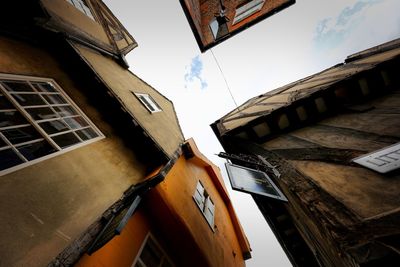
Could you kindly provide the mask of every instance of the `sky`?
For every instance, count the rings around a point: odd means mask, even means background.
[[[291,265],[251,197],[246,194],[230,190],[230,186],[222,160],[215,155],[223,150],[209,125],[236,107],[226,85],[224,77],[236,102],[240,104],[253,97],[320,71],[343,61],[350,54],[400,37],[400,0],[298,0],[295,4],[240,33],[213,48],[212,51],[222,70],[222,75],[211,52],[201,53],[178,0],[103,0],[140,45],[127,55],[127,59],[133,72],[173,101],[185,138],[193,137],[202,153],[220,167],[234,205],[252,248],[252,259],[246,261],[246,265],[252,267],[285,267]]]

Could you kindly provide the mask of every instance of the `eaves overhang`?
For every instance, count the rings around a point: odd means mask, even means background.
[[[357,55],[358,59],[351,60],[346,63],[341,63],[316,74],[253,98],[213,123],[211,127],[220,140],[225,136],[233,136],[255,140],[263,142],[281,133],[289,131],[316,121],[336,113],[340,109],[359,103],[386,92],[378,88],[387,88],[385,79],[390,75],[395,79],[393,72],[399,65],[400,55],[400,39],[397,40],[390,42],[390,46],[382,46],[380,50],[372,52],[368,50],[361,55]]]
[[[239,220],[237,216],[227,190],[224,184],[220,169],[213,163],[202,154],[198,149],[192,137],[184,143],[182,148],[183,154],[189,161],[204,167],[208,173],[223,200],[226,205],[236,233],[242,252],[243,256],[245,260],[251,258],[251,249],[250,244],[247,238]]]

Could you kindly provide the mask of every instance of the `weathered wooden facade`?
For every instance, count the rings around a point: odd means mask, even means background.
[[[176,152],[184,140],[172,102],[134,74],[129,71],[124,56],[138,45],[101,0],[37,0],[23,1],[17,0],[1,3],[0,32],[0,225],[0,266],[43,266],[47,265],[68,266],[74,263],[88,250],[105,227],[109,215],[133,205],[138,191],[142,195],[157,184],[145,181],[157,170],[169,165],[176,157]],[[104,244],[110,240],[110,236],[101,239]],[[228,232],[230,236],[237,237],[233,232]],[[156,212],[159,207],[152,207]]]
[[[294,266],[397,266],[400,261],[400,195],[400,149],[394,145],[400,143],[400,39],[348,56],[345,62],[316,74],[253,98],[211,125],[228,155],[223,155],[236,164],[265,171],[286,196],[288,203],[253,194],[254,199]]]
[[[271,1],[263,0],[188,0],[179,0],[200,49],[203,52],[224,41],[257,23],[279,12],[295,3],[295,0],[275,0]]]

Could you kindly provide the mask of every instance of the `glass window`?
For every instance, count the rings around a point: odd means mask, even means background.
[[[51,120],[53,121],[48,121],[40,123],[39,122],[39,126],[43,129],[44,129],[47,134],[52,134],[66,131],[70,130],[66,124],[61,120]]]
[[[33,160],[52,153],[56,151],[49,143],[43,140],[40,141],[24,145],[17,147],[18,151],[28,160]]]
[[[91,11],[87,5],[84,0],[67,0],[68,2],[74,6],[80,11],[89,17],[93,20],[94,20],[94,18],[91,12]]]
[[[36,140],[41,138],[41,135],[36,131],[34,127],[33,127],[29,125],[21,127],[2,130],[1,129],[1,133],[7,138],[7,140],[13,144],[17,144],[24,143],[30,141]]]
[[[72,107],[68,106],[60,106],[58,107],[54,107],[54,109],[57,113],[59,116],[64,117],[68,116],[77,115],[77,113]]]
[[[133,267],[162,267],[164,266],[169,267],[173,267],[174,265],[168,257],[165,252],[154,238],[149,234],[145,240],[139,255],[132,266]]]
[[[135,95],[144,106],[152,113],[158,112],[162,111],[161,107],[158,105],[150,95],[141,93],[134,93]]]
[[[71,146],[80,142],[80,141],[77,136],[73,133],[65,133],[67,134],[58,135],[51,138],[62,148],[65,148]]]
[[[18,81],[6,81],[2,82],[3,87],[8,91],[13,92],[30,92],[34,91],[32,87],[27,83]]]
[[[208,193],[205,189],[203,185],[200,181],[198,181],[195,192],[193,196],[193,198],[195,201],[197,205],[205,217],[210,226],[213,228],[214,224],[214,215],[215,207],[214,203]]]
[[[36,91],[43,92],[57,92],[56,88],[50,83],[46,83],[40,82],[42,83],[32,83],[32,84],[35,88],[36,89],[38,90]]]
[[[12,148],[8,149],[0,150],[0,169],[6,169],[15,166],[24,162],[13,150]]]
[[[61,151],[66,148],[98,138],[101,134],[68,98],[61,89],[53,82],[46,79],[31,78],[35,80],[30,82],[30,78],[18,77],[17,81],[8,79],[9,75],[5,76],[0,74],[0,171],[4,170],[29,161],[34,160],[53,153]]]
[[[47,119],[56,118],[59,116],[49,107],[41,107],[37,108],[27,108],[26,110],[31,116],[34,120],[42,120]]]
[[[246,4],[240,5],[240,6],[236,8],[235,16],[232,24],[235,24],[243,20],[257,12],[261,10],[264,4],[265,0],[253,0],[249,1],[244,3]]]
[[[46,100],[49,104],[64,104],[68,102],[60,95],[56,94],[52,94],[50,95],[43,95]]]
[[[14,126],[19,125],[28,124],[28,121],[16,110],[13,110],[9,111],[0,111],[0,126],[1,128],[10,126]]]
[[[46,104],[40,95],[34,94],[12,94],[13,98],[22,106],[33,106],[44,105]]]

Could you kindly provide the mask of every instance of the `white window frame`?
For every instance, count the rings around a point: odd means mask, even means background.
[[[249,17],[257,12],[261,10],[265,2],[265,0],[253,0],[242,6],[236,9],[234,20],[233,19],[232,25],[233,25]]]
[[[174,267],[175,265],[171,260],[165,251],[159,243],[150,232],[146,235],[146,236],[137,254],[135,259],[132,264],[131,267],[135,267],[136,264],[138,264],[146,267],[145,263],[140,258],[143,251],[149,239],[151,239],[157,247],[161,252],[162,253],[161,258],[162,258],[161,262],[159,266],[163,266],[162,265],[166,260],[168,261],[170,265]]]
[[[160,106],[157,103],[149,94],[145,93],[139,93],[133,92],[133,93],[142,104],[150,113],[154,113],[161,112],[162,110]]]
[[[7,146],[0,148],[0,150],[12,149],[15,154],[25,162],[0,171],[0,176],[10,173],[62,154],[105,138],[103,134],[54,80],[50,78],[46,78],[27,76],[8,74],[0,74],[0,93],[14,106],[10,111],[16,111],[28,121],[28,124],[15,125],[6,127],[0,127],[1,130],[16,128],[20,128],[22,126],[32,126],[41,137],[38,139],[28,141],[23,143],[13,144],[0,132],[0,139],[5,142]],[[38,95],[45,103],[45,105],[33,106],[21,106],[12,95],[20,93],[21,92],[10,92],[3,86],[1,82],[8,82],[6,81],[25,82],[34,89],[33,84],[38,83],[46,83],[51,85],[56,92],[40,92],[35,89],[30,94]],[[55,120],[69,119],[67,118],[80,117],[89,125],[74,129],[70,128],[71,129],[62,132],[49,134],[38,124]],[[28,160],[18,151],[17,147],[43,140],[47,142],[56,151],[41,157],[32,160]],[[33,118],[25,109],[42,107],[45,108],[50,108],[54,113],[54,107],[64,107],[62,106],[71,107],[78,115],[64,116],[56,115],[59,117],[38,120]],[[68,133],[72,133],[78,138],[79,143],[63,148],[58,145],[51,137]],[[47,102],[43,96],[46,95],[58,95],[64,98],[68,102],[65,104],[52,104]],[[98,136],[84,141],[76,132],[85,129],[90,129],[96,133]],[[4,112],[6,110],[0,109]]]
[[[215,209],[215,204],[214,202],[200,180],[197,183],[195,191],[193,196],[192,197],[194,201],[206,220],[208,224],[214,232]]]
[[[93,20],[95,20],[93,15],[90,9],[87,5],[83,0],[67,0],[67,2],[68,2],[84,14]]]

